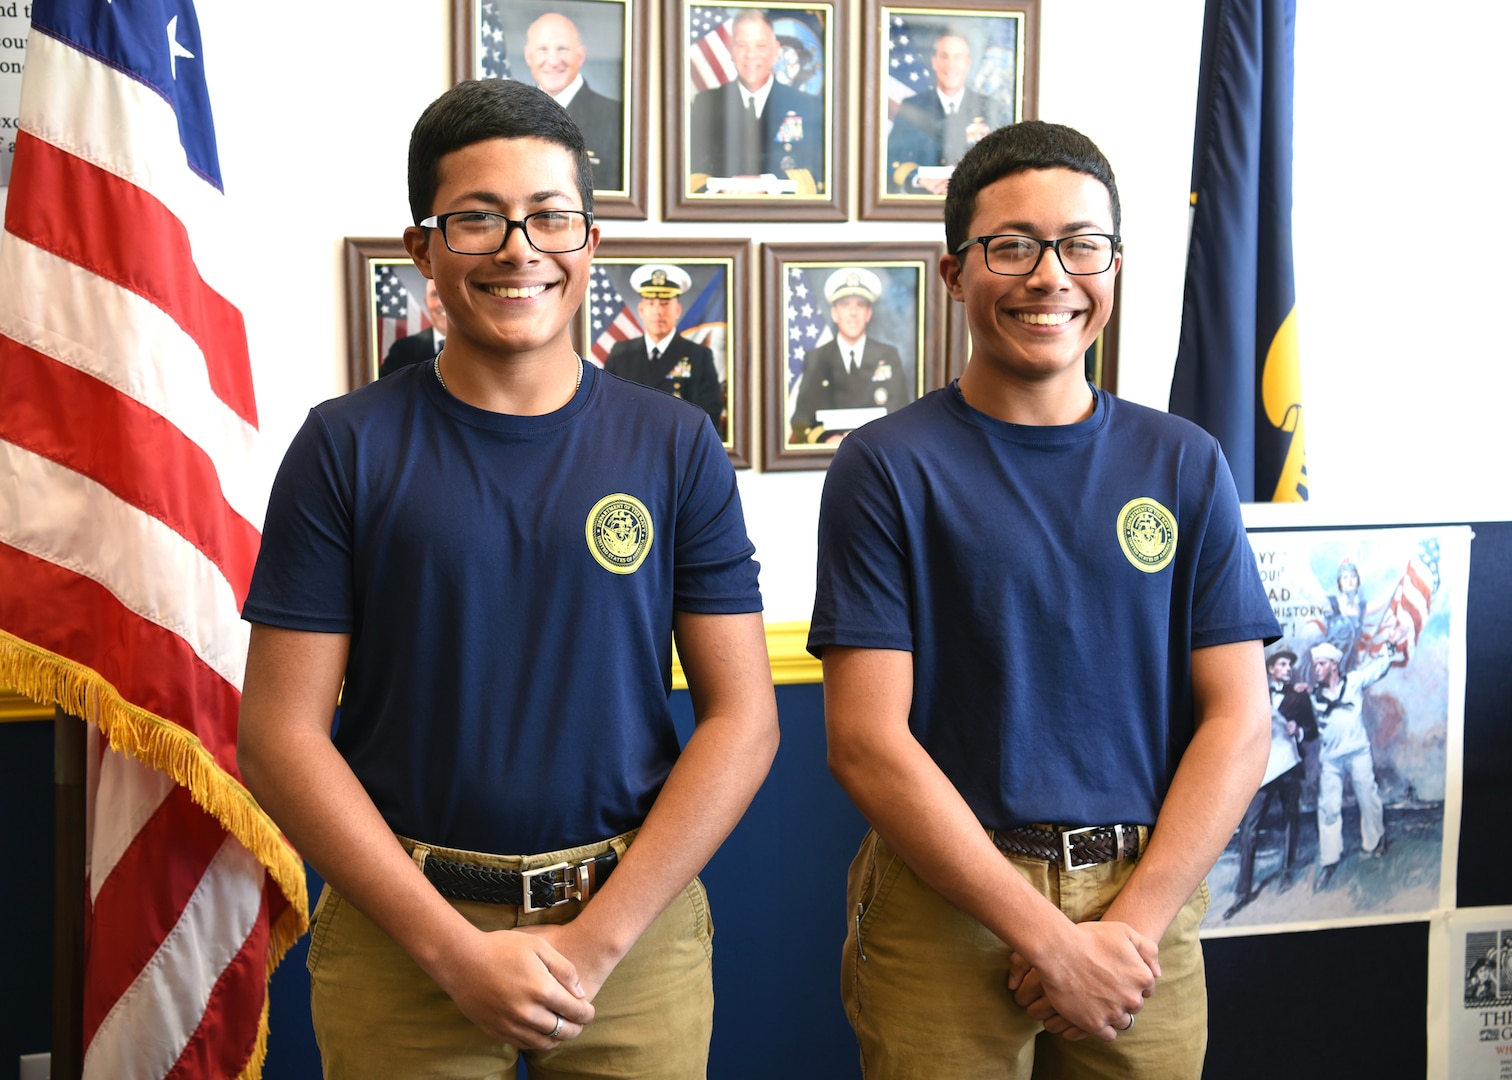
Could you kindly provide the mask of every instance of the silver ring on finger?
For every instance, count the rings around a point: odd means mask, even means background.
[[[552,1031],[547,1036],[549,1039],[556,1040],[561,1034],[564,1024],[564,1017],[560,1014],[556,1014],[556,1024]]]
[[[1127,1031],[1133,1027],[1135,1018],[1132,1012],[1127,1015],[1129,1015],[1129,1022],[1125,1027],[1118,1030]]]

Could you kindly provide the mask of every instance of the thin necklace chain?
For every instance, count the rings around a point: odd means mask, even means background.
[[[581,357],[578,357],[578,365],[574,387],[573,396],[577,393],[581,386],[585,364]],[[442,388],[449,393],[449,389],[441,373],[439,365],[440,353],[433,360],[433,369],[436,377]]]

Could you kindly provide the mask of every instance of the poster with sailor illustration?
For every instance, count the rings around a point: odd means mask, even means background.
[[[1208,936],[1423,919],[1453,903],[1460,789],[1465,654],[1463,623],[1472,533],[1467,526],[1312,531],[1250,531],[1251,546],[1283,636],[1264,650],[1271,705],[1271,747],[1262,784],[1209,877],[1212,903],[1202,931]]]

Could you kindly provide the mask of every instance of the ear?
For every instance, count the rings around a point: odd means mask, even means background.
[[[964,291],[960,280],[963,268],[960,256],[952,254],[942,255],[939,262],[939,272],[953,300],[957,302],[964,302]]]
[[[601,236],[599,226],[596,222],[590,226],[586,247],[590,259],[592,258],[599,244]]]
[[[426,278],[434,279],[429,256],[430,230],[417,226],[411,226],[404,229],[403,242],[406,250],[417,267]]]

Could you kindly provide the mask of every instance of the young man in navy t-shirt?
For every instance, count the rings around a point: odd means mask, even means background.
[[[939,268],[954,300],[965,305],[973,352],[959,381],[850,434],[831,463],[822,500],[816,601],[808,647],[823,658],[830,767],[873,827],[851,868],[842,991],[869,1079],[960,1076],[1053,1075],[1189,1078],[1200,1076],[1206,1036],[1205,991],[1198,929],[1209,902],[1204,880],[1257,788],[1268,756],[1269,712],[1260,642],[1278,634],[1243,528],[1232,480],[1215,440],[1187,422],[1119,400],[1085,382],[1082,357],[1109,319],[1119,261],[1119,209],[1112,169],[1091,141],[1069,128],[1032,121],[996,130],[967,153],[952,176],[945,207],[947,250]]]
[[[712,1020],[709,910],[696,875],[739,818],[766,774],[778,737],[753,556],[729,459],[702,409],[605,374],[575,355],[568,328],[584,297],[596,244],[590,166],[581,135],[559,104],[520,82],[460,83],[425,110],[410,140],[407,249],[444,304],[449,328],[442,354],[314,409],[290,449],[271,495],[263,547],[243,615],[253,623],[242,705],[239,757],[249,787],[326,881],[311,935],[312,1013],[328,1077],[511,1076],[523,1050],[532,1076],[703,1077]],[[692,695],[696,730],[680,750],[668,703],[673,634]]]

